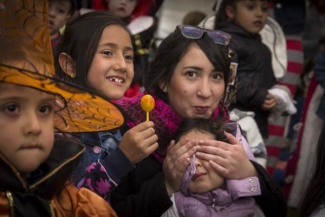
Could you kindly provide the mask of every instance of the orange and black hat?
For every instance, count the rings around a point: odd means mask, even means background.
[[[71,84],[55,78],[55,72],[48,25],[48,2],[45,0],[5,0],[0,2],[0,82],[26,86],[40,90],[57,96],[56,101],[57,111],[55,117],[55,127],[59,130],[65,132],[94,132],[105,131],[117,128],[124,124],[125,119],[120,109],[115,105],[104,98],[96,95],[87,89]]]

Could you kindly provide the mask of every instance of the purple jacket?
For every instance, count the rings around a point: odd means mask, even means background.
[[[202,194],[196,194],[189,192],[188,188],[190,181],[196,170],[194,162],[195,162],[195,156],[192,156],[190,165],[184,175],[181,186],[181,191],[174,194],[178,212],[180,217],[194,217],[198,216],[203,217],[217,217],[222,216],[245,217],[254,216],[255,200],[250,196],[256,196],[261,194],[259,181],[257,177],[250,177],[240,180],[226,180],[227,190],[218,189]],[[248,147],[247,142],[243,139],[241,137],[238,126],[236,136],[242,143],[249,159],[255,160],[250,151],[246,151]]]

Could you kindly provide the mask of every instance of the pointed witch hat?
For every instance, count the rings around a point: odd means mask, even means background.
[[[5,0],[0,2],[0,82],[26,86],[56,95],[56,104],[55,127],[59,130],[65,132],[94,132],[105,131],[117,128],[124,124],[124,116],[121,111],[116,105],[84,88],[65,82],[59,79],[55,78],[54,64],[48,26],[48,2],[45,0]]]

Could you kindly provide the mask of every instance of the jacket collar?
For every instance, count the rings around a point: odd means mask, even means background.
[[[82,144],[71,139],[63,139],[59,140],[55,140],[54,145],[49,157],[38,169],[44,174],[36,179],[34,183],[30,184],[24,179],[21,176],[16,168],[6,160],[6,159],[0,152],[0,174],[7,174],[0,179],[0,191],[6,191],[26,193],[30,193],[35,194],[45,199],[51,199],[57,192],[63,188],[67,181],[78,164],[85,149]]]
[[[261,41],[261,37],[260,34],[251,34],[248,32],[242,27],[238,25],[232,21],[225,21],[227,22],[222,22],[217,24],[217,30],[223,31],[228,33],[232,35],[235,34],[239,35],[243,37],[252,39],[256,40]]]
[[[224,206],[233,202],[232,197],[227,190],[219,189],[217,189],[206,193],[200,194],[189,193],[191,197],[193,197],[197,199],[206,205],[210,206],[213,205]]]

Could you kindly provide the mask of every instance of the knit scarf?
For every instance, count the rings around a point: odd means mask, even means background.
[[[154,122],[155,133],[157,134],[159,147],[153,154],[153,155],[158,161],[162,163],[166,154],[167,148],[171,141],[172,141],[180,123],[181,119],[171,108],[166,102],[159,98],[154,95],[152,96],[155,100],[155,107],[150,113],[150,120]],[[146,120],[146,113],[142,109],[140,103],[141,97],[146,93],[140,92],[137,95],[131,98],[127,98],[125,97],[115,102],[120,105],[125,112],[127,116],[127,127],[131,128]],[[223,103],[219,103],[219,107],[215,110],[211,117],[213,119],[219,117],[223,117],[228,123],[229,117],[227,109]]]

